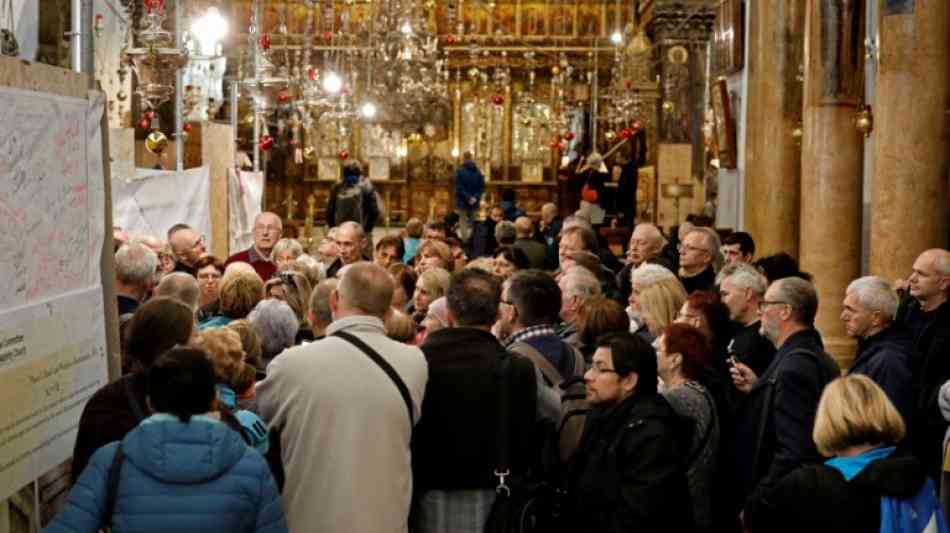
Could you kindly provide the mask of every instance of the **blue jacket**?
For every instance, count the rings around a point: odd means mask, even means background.
[[[457,170],[455,175],[456,205],[458,209],[477,209],[479,200],[484,192],[485,186],[485,182],[484,177],[477,167],[474,161],[465,161]],[[468,199],[473,197],[477,200],[474,205],[469,204]]]
[[[232,533],[287,533],[288,529],[277,490],[267,465],[260,454],[247,446],[238,434],[223,423],[205,416],[193,417],[189,423],[183,423],[173,416],[161,413],[149,417],[122,440],[124,460],[121,464],[118,488],[111,520],[113,533],[188,531]],[[94,533],[109,523],[105,507],[109,474],[118,444],[113,442],[96,451],[54,520],[44,529],[44,533]]]
[[[899,324],[894,324],[872,337],[859,342],[859,352],[850,369],[848,374],[862,374],[868,376],[881,387],[906,421],[911,421],[913,413],[913,403],[914,397],[911,367],[911,359],[913,352],[913,341],[909,333]]]

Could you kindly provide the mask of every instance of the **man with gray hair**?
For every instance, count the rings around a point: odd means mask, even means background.
[[[116,275],[115,290],[117,297],[118,314],[120,317],[134,313],[138,306],[148,296],[154,285],[158,263],[157,255],[144,245],[135,242],[121,245],[115,255],[115,267]]]
[[[628,245],[625,264],[615,277],[623,299],[628,299],[632,290],[632,272],[641,265],[647,262],[655,262],[675,272],[675,268],[662,255],[663,250],[668,242],[661,232],[655,225],[648,223],[642,223],[637,225],[631,235]]]
[[[250,264],[265,283],[271,278],[277,270],[277,266],[273,261],[272,254],[273,248],[282,237],[282,220],[276,213],[264,211],[255,216],[252,229],[253,243],[251,247],[230,256],[226,261],[226,266],[236,262],[245,262]]]
[[[812,439],[815,414],[823,388],[840,374],[840,370],[832,358],[825,353],[820,335],[813,325],[819,304],[815,288],[810,282],[797,278],[784,278],[773,282],[758,305],[762,332],[777,348],[774,361],[762,375],[757,377],[746,367],[735,366],[732,371],[737,388],[747,394],[737,415],[736,470],[741,495],[747,504],[760,499],[771,486],[791,471],[805,464],[817,463],[823,460]]]
[[[577,328],[576,322],[579,309],[590,297],[601,294],[601,284],[595,275],[585,268],[580,266],[572,266],[562,273],[558,281],[558,285],[561,291],[561,300],[560,317],[563,323],[559,333],[562,339],[576,348],[580,348],[582,343]]]
[[[168,242],[175,259],[175,266],[174,271],[179,272],[184,272],[194,276],[197,274],[195,265],[200,257],[206,253],[206,249],[205,236],[197,233],[193,228],[188,225],[183,223],[173,225],[169,230],[167,234]]]
[[[891,284],[882,278],[874,276],[866,276],[853,281],[847,288],[841,315],[847,334],[858,341],[858,352],[848,374],[865,374],[881,387],[907,422],[911,420],[913,401],[911,363],[913,343],[909,333],[900,324],[894,323],[898,306],[898,297]]]
[[[715,273],[714,262],[719,254],[720,242],[714,231],[708,228],[696,228],[685,235],[679,247],[679,276],[688,294],[698,290],[713,290],[715,285]]]
[[[514,244],[517,238],[517,231],[514,223],[506,220],[504,220],[497,223],[494,230],[495,239],[499,246],[512,245]]]
[[[182,272],[172,272],[162,278],[161,282],[157,285],[154,292],[155,296],[167,297],[172,298],[186,305],[194,311],[192,312],[197,312],[199,305],[200,289],[197,281],[194,277]]]
[[[727,345],[727,353],[731,358],[728,364],[743,365],[751,369],[755,375],[762,375],[774,359],[775,346],[761,334],[758,307],[763,298],[767,288],[767,282],[764,276],[748,263],[733,263],[726,266],[720,274],[720,299],[728,310],[730,319],[736,326],[734,335]]]
[[[257,387],[259,413],[281,437],[281,455],[286,477],[283,502],[290,530],[299,531],[406,533],[413,490],[410,445],[414,425],[418,422],[428,375],[426,360],[419,348],[388,339],[383,321],[389,310],[395,285],[391,275],[379,266],[365,261],[347,266],[329,300],[333,320],[324,339],[287,350],[269,364],[267,376]]]
[[[338,280],[332,278],[320,282],[312,292],[309,307],[309,319],[313,335],[315,340],[320,340],[326,336],[326,330],[333,321],[330,305],[330,295],[337,288]]]

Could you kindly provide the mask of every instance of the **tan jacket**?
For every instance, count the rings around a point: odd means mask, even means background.
[[[281,433],[281,451],[286,477],[283,493],[283,505],[291,531],[333,533],[406,533],[412,490],[410,443],[412,429],[409,425],[406,405],[397,388],[384,371],[365,354],[344,340],[332,336],[334,332],[344,330],[355,335],[372,347],[395,368],[409,390],[418,422],[428,375],[427,364],[420,349],[387,339],[382,320],[366,316],[356,316],[334,321],[327,330],[327,338],[285,351],[270,363],[266,379],[257,385],[257,394],[260,416]]]

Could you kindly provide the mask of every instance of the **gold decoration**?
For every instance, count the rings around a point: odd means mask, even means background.
[[[160,130],[153,130],[148,136],[145,141],[145,148],[151,153],[157,155],[161,155],[167,147],[168,143],[167,137]]]
[[[857,130],[863,134],[867,139],[873,130],[874,124],[873,114],[870,105],[866,105],[858,111],[855,118],[855,126]]]

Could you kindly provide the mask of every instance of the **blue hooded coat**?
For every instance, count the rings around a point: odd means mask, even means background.
[[[277,490],[265,460],[258,452],[248,447],[237,433],[226,425],[208,416],[194,416],[187,424],[168,414],[156,414],[145,420],[122,440],[124,458],[119,473],[119,481],[113,510],[106,509],[109,473],[118,445],[115,441],[97,450],[72,489],[66,502],[43,533],[94,533],[111,522],[112,533],[188,531],[232,533],[287,533],[288,529]]]
[[[477,167],[474,161],[469,160],[462,163],[462,165],[457,169],[455,177],[456,199],[456,208],[466,210],[477,209],[480,200],[485,188],[485,181],[484,177]],[[474,197],[476,201],[474,205],[468,203],[468,199]]]

